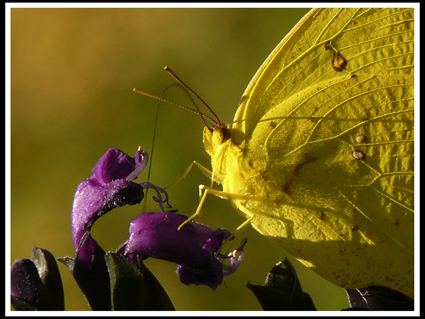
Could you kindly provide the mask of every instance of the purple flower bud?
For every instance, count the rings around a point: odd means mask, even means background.
[[[130,225],[130,235],[125,247],[124,253],[131,259],[133,254],[137,254],[144,259],[150,257],[167,260],[178,264],[177,273],[181,280],[185,284],[206,285],[214,290],[223,282],[223,277],[232,273],[238,268],[242,260],[242,246],[238,251],[238,259],[232,254],[223,255],[219,254],[219,250],[224,240],[229,238],[230,234],[229,230],[221,229],[213,230],[203,225],[194,222],[190,222],[182,227],[178,232],[177,229],[187,218],[183,216],[169,212],[161,213],[145,213],[140,215],[133,220]],[[222,259],[230,259],[231,265],[226,265],[222,263]]]
[[[15,298],[35,308],[36,308],[39,301],[41,297],[43,286],[37,269],[34,263],[29,259],[16,260],[12,266],[11,273],[11,295]]]
[[[133,182],[145,167],[148,161],[148,154],[139,148],[134,158],[129,156],[117,149],[110,149],[101,157],[96,165],[92,170],[93,176],[79,184],[75,194],[71,215],[72,236],[76,258],[81,260],[90,266],[94,250],[96,246],[96,242],[91,236],[90,231],[95,221],[103,215],[115,208],[127,205],[132,205],[140,203],[144,197],[143,188],[148,188]]]

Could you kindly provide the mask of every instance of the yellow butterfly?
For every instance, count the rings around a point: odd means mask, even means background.
[[[414,14],[413,9],[360,9],[312,9],[278,45],[259,69],[245,91],[232,126],[218,125],[212,129],[205,127],[203,137],[205,148],[212,160],[212,180],[224,186],[222,191],[204,187],[205,191],[201,206],[207,192],[228,199],[237,210],[244,214],[256,230],[273,240],[308,267],[329,281],[344,288],[360,288],[372,285],[378,285],[395,289],[413,298],[414,282],[414,234]]]

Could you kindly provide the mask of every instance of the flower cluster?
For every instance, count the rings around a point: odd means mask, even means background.
[[[219,250],[224,240],[229,239],[230,233],[223,229],[213,230],[201,224],[190,222],[179,231],[176,230],[187,218],[172,212],[164,212],[164,204],[168,203],[168,196],[165,190],[146,182],[140,184],[133,182],[144,169],[148,161],[148,154],[140,148],[133,159],[118,149],[110,149],[100,159],[92,170],[93,175],[78,186],[74,199],[71,215],[72,234],[76,259],[91,267],[97,245],[91,234],[91,229],[95,221],[112,209],[126,205],[132,205],[140,203],[144,196],[143,190],[148,188],[156,190],[155,200],[159,205],[162,212],[154,213],[144,213],[134,219],[130,225],[130,235],[125,247],[124,254],[132,259],[136,253],[143,259],[151,257],[167,260],[178,264],[178,274],[182,282],[186,284],[205,285],[215,289],[221,284],[224,276],[234,272],[240,264],[243,254],[241,250],[237,257],[218,254]],[[224,264],[222,259],[230,259],[231,266]]]

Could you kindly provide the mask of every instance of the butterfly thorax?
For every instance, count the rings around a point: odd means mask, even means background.
[[[227,184],[229,169],[229,164],[235,170],[239,171],[238,164],[239,166],[238,159],[241,155],[242,150],[235,146],[230,138],[231,134],[231,128],[223,125],[217,125],[211,129],[207,127],[204,128],[203,142],[207,153],[211,156],[212,164],[213,180],[220,184]],[[235,165],[231,165],[233,161]]]
[[[260,170],[249,161],[247,161],[246,150],[244,144],[235,144],[232,138],[234,132],[227,126],[221,126],[211,130],[207,126],[204,130],[204,136],[203,140],[206,151],[211,156],[212,166],[212,180],[223,185],[223,191],[228,194],[228,198],[233,204],[237,208],[248,205],[248,202],[264,202],[265,197],[269,203],[272,197],[260,173]]]

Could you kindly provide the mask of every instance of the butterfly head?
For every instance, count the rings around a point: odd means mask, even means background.
[[[212,141],[215,145],[219,146],[226,142],[230,137],[231,133],[231,130],[229,126],[220,123],[212,127]]]
[[[207,126],[204,127],[203,142],[206,150],[209,155],[213,158],[216,156],[218,149],[230,139],[231,135],[231,130],[230,126],[219,123],[215,125],[211,128]]]

